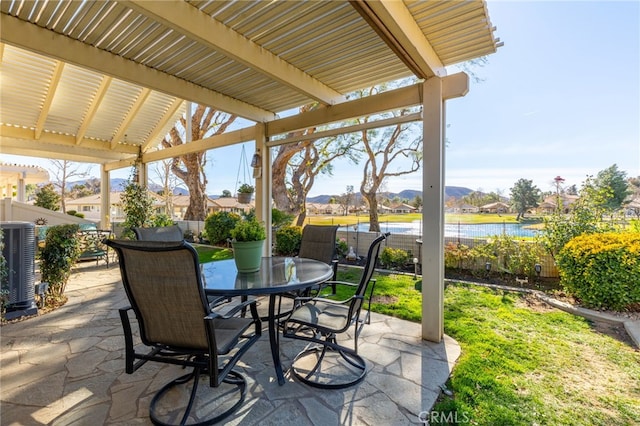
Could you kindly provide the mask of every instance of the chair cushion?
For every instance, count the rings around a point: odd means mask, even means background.
[[[291,316],[288,320],[289,321],[312,325],[330,331],[336,331],[341,330],[348,326],[349,322],[349,305],[334,304],[326,302],[318,301],[314,303],[307,303],[299,307]]]
[[[214,324],[216,343],[219,354],[227,354],[232,349],[233,349],[240,336],[252,325],[252,320],[248,318],[231,317],[233,318],[223,319],[218,318],[214,320]]]

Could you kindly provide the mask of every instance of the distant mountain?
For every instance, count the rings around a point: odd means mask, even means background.
[[[408,189],[397,193],[384,193],[385,196],[391,199],[397,197],[401,199],[413,200],[417,196],[422,197],[422,190],[414,190]],[[445,197],[447,198],[451,197],[460,198],[474,191],[466,187],[450,186],[445,186]],[[330,199],[339,196],[337,195],[321,195],[307,198],[307,202],[323,204],[328,203]],[[358,199],[362,196],[358,193],[354,194]]]
[[[110,185],[111,191],[119,192],[124,190],[129,180],[122,178],[114,178],[110,180]],[[79,185],[85,185],[89,179],[85,179],[72,182],[68,182],[66,186],[68,190],[71,190],[74,186]],[[189,195],[189,190],[179,187],[175,187],[173,191],[174,195]],[[151,183],[148,188],[152,191],[157,192],[162,190],[162,186],[155,184]]]

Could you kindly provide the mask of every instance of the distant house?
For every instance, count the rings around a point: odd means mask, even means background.
[[[455,208],[454,211],[458,213],[478,213],[479,211],[479,207],[469,204],[463,204],[460,206]]]
[[[537,212],[541,214],[552,214],[556,209],[556,204],[545,201],[541,202],[536,209]]]
[[[538,206],[537,211],[544,214],[551,214],[557,210],[557,205],[558,195],[550,195],[544,199],[542,203]],[[562,213],[567,213],[571,210],[574,203],[579,199],[579,195],[561,194],[559,195],[562,205]]]
[[[502,202],[493,202],[495,203],[491,203],[481,206],[479,209],[480,213],[495,213],[499,214],[508,212],[510,207],[506,204]]]
[[[412,213],[418,211],[416,210],[418,209],[413,206],[403,203],[399,203],[389,206],[389,213],[401,214]]]
[[[340,204],[332,203],[307,203],[306,205],[307,213],[311,215],[344,215],[344,206]]]
[[[159,195],[149,190],[149,193],[153,200],[153,209],[156,214],[166,214],[174,220],[183,220],[187,209],[189,205],[189,195],[173,195],[169,200],[165,200]],[[65,202],[67,210],[74,210],[83,214],[86,219],[96,221],[100,220],[102,194],[95,194],[89,196],[76,199],[70,199]],[[122,222],[125,218],[121,200],[122,192],[114,191],[110,193],[109,203],[111,207],[110,218],[112,222]],[[224,209],[220,204],[211,199],[207,199],[207,214]],[[245,206],[235,210],[228,211],[248,211],[252,206]],[[237,204],[237,200],[232,197],[234,204]]]
[[[222,197],[211,201],[212,205],[213,205],[212,209],[217,212],[220,211],[237,213],[239,214],[244,213],[248,213],[254,206],[254,200],[247,204],[238,202],[238,199],[234,197]]]
[[[96,221],[101,220],[101,210],[102,194],[95,194],[88,196],[75,199],[69,199],[65,201],[67,211],[73,210],[84,215],[85,219]],[[123,221],[125,217],[121,198],[123,193],[114,191],[110,193],[109,202],[111,209],[109,216],[112,222],[116,222]],[[153,209],[158,213],[163,213],[165,209],[164,204],[160,197],[153,192],[149,191],[149,195],[153,198]]]
[[[190,203],[190,195],[173,195],[169,201],[169,208],[171,212],[170,216],[175,220],[183,220]],[[207,198],[206,203],[206,213],[207,215],[217,210],[217,204],[211,199]]]

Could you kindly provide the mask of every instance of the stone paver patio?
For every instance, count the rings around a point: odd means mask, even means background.
[[[72,276],[67,288],[68,303],[56,311],[19,322],[4,325],[1,329],[0,420],[1,425],[149,425],[148,409],[150,398],[164,384],[185,372],[176,366],[148,363],[132,375],[124,373],[123,336],[117,309],[128,304],[121,283],[117,264],[96,266],[92,263],[81,265]],[[420,340],[420,324],[381,315],[373,314],[371,324],[364,328],[360,342],[360,353],[369,361],[371,369],[362,383],[344,390],[319,390],[299,383],[287,373],[287,384],[278,387],[270,354],[267,332],[246,354],[238,367],[249,378],[246,402],[226,423],[233,425],[385,425],[420,424],[419,413],[430,410],[461,352],[458,344],[447,336],[438,344]],[[286,369],[300,348],[300,342],[281,338],[281,358]]]

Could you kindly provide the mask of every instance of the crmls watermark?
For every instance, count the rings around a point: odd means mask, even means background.
[[[418,418],[420,422],[428,425],[433,423],[442,424],[456,424],[469,423],[471,419],[465,411],[461,413],[457,411],[446,412],[430,411],[423,411],[418,414]]]

